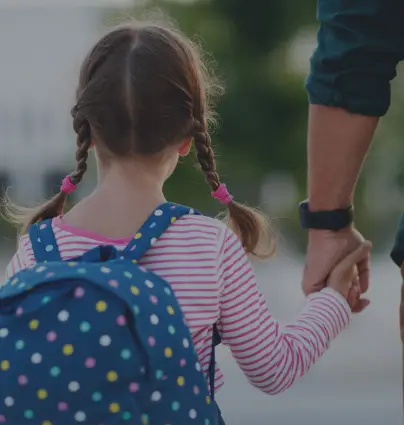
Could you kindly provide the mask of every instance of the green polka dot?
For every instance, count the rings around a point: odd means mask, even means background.
[[[132,414],[130,412],[126,411],[124,412],[123,412],[121,416],[124,421],[130,420],[132,418]]]
[[[168,295],[172,294],[171,293],[171,290],[169,288],[165,287],[164,290],[164,292]]]
[[[24,413],[24,417],[27,419],[32,419],[34,416],[34,412],[31,410],[26,410]]]
[[[121,357],[125,360],[129,359],[131,357],[131,353],[130,350],[126,349],[123,349],[121,352]]]
[[[175,401],[174,401],[171,406],[173,411],[178,411],[180,407],[180,406],[179,402]]]
[[[23,349],[25,345],[24,341],[22,340],[18,340],[15,345],[16,349],[19,350]]]
[[[168,329],[169,333],[173,335],[175,332],[175,330],[174,326],[170,325],[169,325]]]
[[[53,366],[50,370],[50,372],[51,376],[56,377],[60,375],[61,371],[61,369],[57,366]]]
[[[140,312],[140,310],[138,306],[136,305],[134,305],[133,307],[133,311],[137,316]]]
[[[80,330],[83,332],[88,332],[91,328],[91,326],[89,322],[88,322],[85,321],[80,324]]]
[[[210,420],[209,419],[205,419],[205,425],[210,425]]]
[[[92,395],[92,399],[94,402],[98,402],[102,400],[102,394],[99,392],[94,392]]]
[[[42,299],[42,303],[45,304],[47,304],[51,299],[51,297],[47,296],[46,296]]]
[[[156,379],[159,380],[163,378],[164,374],[165,373],[161,370],[157,370],[156,373]]]

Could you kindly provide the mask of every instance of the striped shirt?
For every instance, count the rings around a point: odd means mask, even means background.
[[[304,309],[294,322],[282,328],[269,312],[263,296],[258,287],[252,266],[236,235],[220,221],[205,216],[185,216],[176,221],[158,240],[143,257],[139,263],[159,275],[170,283],[184,312],[203,370],[207,374],[211,353],[212,327],[216,322],[223,343],[230,348],[232,354],[252,385],[269,394],[276,394],[289,388],[297,378],[307,372],[328,347],[330,342],[349,324],[351,312],[348,305],[341,295],[328,288],[309,296]],[[108,243],[122,250],[131,239],[112,240],[69,226],[60,217],[53,220],[53,229],[63,259],[73,258],[98,245]],[[24,268],[35,264],[34,255],[28,236],[24,235],[20,240],[19,248],[7,268],[7,276],[12,275]],[[223,386],[223,375],[216,365],[215,385],[216,391]]]

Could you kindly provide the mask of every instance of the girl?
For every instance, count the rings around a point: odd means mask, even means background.
[[[76,170],[64,180],[59,194],[40,208],[27,214],[14,214],[13,218],[23,227],[19,247],[7,270],[8,277],[35,263],[34,256],[26,231],[29,225],[46,218],[53,218],[53,228],[63,259],[73,258],[101,244],[112,244],[122,250],[153,210],[164,201],[163,185],[174,170],[180,157],[187,155],[193,145],[202,172],[214,196],[228,207],[228,225],[210,217],[188,215],[176,221],[156,242],[143,258],[141,264],[166,279],[171,285],[184,311],[203,370],[207,375],[211,353],[212,325],[216,323],[223,343],[227,345],[251,384],[267,394],[277,394],[289,388],[298,376],[302,376],[349,323],[351,311],[346,299],[351,286],[353,265],[368,253],[369,247],[366,243],[335,268],[325,289],[308,297],[306,306],[294,323],[281,328],[271,315],[257,286],[256,279],[247,254],[263,257],[268,253],[262,241],[267,234],[265,222],[257,212],[235,202],[218,176],[210,137],[207,130],[208,106],[208,87],[199,56],[190,42],[176,32],[158,25],[136,23],[115,28],[102,38],[92,49],[82,65],[77,92],[77,101],[72,111],[74,129],[77,134]],[[86,172],[88,153],[93,146],[96,154],[98,171],[98,184],[93,193],[63,216],[63,208],[67,196],[82,180]],[[215,376],[215,390],[222,388],[223,375],[217,366]]]

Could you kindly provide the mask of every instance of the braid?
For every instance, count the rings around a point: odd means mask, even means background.
[[[81,115],[76,104],[76,106],[72,109],[73,123],[73,128],[77,135],[77,143],[76,158],[77,164],[76,169],[70,176],[72,184],[76,185],[80,183],[84,175],[87,170],[87,166],[88,152],[91,146],[91,129],[88,121],[85,117]]]
[[[228,211],[224,219],[227,224],[238,236],[246,252],[254,255],[259,258],[267,258],[272,255],[274,248],[271,227],[269,222],[266,217],[257,210],[236,202],[232,201],[227,204]],[[216,170],[216,165],[214,153],[210,136],[207,130],[205,120],[195,120],[194,125],[194,141],[197,159],[206,181],[214,192],[219,188],[220,184],[219,176]]]
[[[220,183],[219,177],[216,171],[216,164],[210,135],[207,131],[206,126],[199,121],[195,121],[194,128],[194,141],[196,152],[197,159],[201,169],[205,176],[205,179],[213,191],[214,191],[219,187]]]

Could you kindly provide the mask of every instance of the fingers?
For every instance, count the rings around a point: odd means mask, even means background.
[[[358,300],[357,300],[356,304],[352,307],[352,313],[356,314],[361,312],[370,305],[370,300],[363,298]]]
[[[356,264],[358,268],[359,278],[360,276],[359,265],[361,265],[362,269],[362,273],[366,273],[366,269],[365,269],[363,264],[365,261],[365,267],[368,260],[370,252],[372,245],[370,241],[365,241],[357,248],[342,260],[337,266],[337,268],[344,269],[351,271]]]
[[[369,288],[370,274],[370,254],[368,253],[363,260],[359,261],[357,264],[359,278],[359,282],[361,293],[363,294],[367,292]]]

